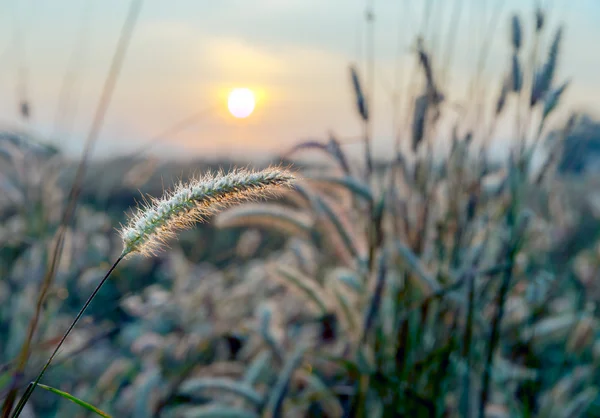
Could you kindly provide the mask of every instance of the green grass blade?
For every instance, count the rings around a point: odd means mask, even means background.
[[[338,213],[323,199],[317,196],[314,200],[315,204],[317,210],[324,214],[326,219],[334,226],[344,244],[350,253],[355,259],[360,260],[361,258],[361,254],[356,245],[352,232],[348,230],[349,225],[344,224],[340,219],[340,213]]]
[[[308,277],[302,274],[293,268],[281,265],[277,267],[273,276],[289,286],[292,289],[296,289],[305,296],[319,310],[320,314],[324,315],[328,313],[328,306],[322,295],[326,292]]]
[[[433,276],[428,274],[420,260],[413,251],[397,239],[396,244],[396,248],[398,253],[410,272],[413,273],[416,280],[415,283],[424,294],[429,296],[441,290],[441,286]]]
[[[76,404],[81,406],[90,411],[102,417],[107,418],[111,418],[111,416],[92,405],[68,393],[52,387],[39,383],[38,382],[37,386],[60,396]]]
[[[288,393],[292,376],[301,363],[306,349],[303,345],[299,344],[289,357],[283,369],[279,375],[276,383],[270,394],[263,417],[268,418],[279,418],[283,417],[283,406],[284,400]]]
[[[243,381],[246,385],[252,386],[259,382],[262,376],[267,373],[271,363],[271,352],[265,349],[252,360],[247,369],[244,376]]]

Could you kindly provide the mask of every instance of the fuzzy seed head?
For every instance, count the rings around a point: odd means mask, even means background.
[[[296,177],[290,171],[280,168],[269,168],[261,171],[235,170],[226,174],[219,172],[215,174],[209,173],[186,184],[181,183],[172,191],[167,193],[160,199],[151,197],[147,204],[139,208],[120,232],[124,245],[123,256],[136,253],[146,255],[153,254],[168,240],[174,237],[178,231],[191,227],[194,223],[203,221],[209,216],[223,208],[242,201],[259,199],[291,185]]]

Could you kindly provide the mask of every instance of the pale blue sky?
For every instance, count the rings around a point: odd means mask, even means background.
[[[97,150],[99,155],[125,153],[188,114],[213,106],[219,108],[192,127],[154,148],[163,155],[263,155],[281,150],[303,137],[323,136],[330,128],[343,137],[353,137],[361,132],[355,113],[347,70],[349,62],[365,62],[365,49],[359,41],[364,34],[365,0],[173,0],[146,0],[138,23]],[[32,104],[32,127],[43,135],[58,133],[64,146],[72,153],[79,152],[129,3],[125,0],[22,0],[0,2],[0,123],[10,126],[20,125],[16,106],[20,67],[26,68],[27,91]],[[398,77],[401,95],[405,92],[414,63],[410,48],[423,25],[423,10],[429,2],[432,8],[426,40],[438,63],[444,60],[450,16],[457,2],[464,3],[447,92],[455,103],[464,100],[482,39],[482,30],[489,28],[493,11],[501,9],[485,77],[494,93],[508,61],[508,36],[510,12],[519,11],[525,25],[525,42],[531,42],[533,0],[373,0],[376,19],[376,50],[377,74],[374,109],[376,150],[381,154],[390,149],[393,115],[390,99]],[[565,99],[565,106],[594,111],[600,108],[600,56],[597,51],[600,38],[600,2],[596,0],[544,0],[552,6],[547,28],[554,30],[561,20],[566,26],[558,77],[574,79]],[[255,88],[260,97],[255,115],[240,123],[227,115],[224,97],[229,88],[238,86]],[[65,116],[56,117],[62,79],[68,69],[76,71]],[[75,65],[70,57],[84,46],[85,52],[75,54]],[[508,135],[511,130],[500,127],[500,135]]]

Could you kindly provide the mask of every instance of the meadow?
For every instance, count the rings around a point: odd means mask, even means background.
[[[416,39],[414,93],[408,99],[406,134],[399,135],[389,161],[377,161],[372,154],[372,119],[364,77],[353,64],[346,75],[363,129],[361,159],[350,157],[336,136],[300,143],[272,161],[271,168],[252,166],[237,172],[235,161],[177,163],[129,157],[111,161],[72,160],[34,136],[21,132],[0,132],[0,389],[3,417],[329,417],[600,417],[600,338],[599,331],[600,202],[593,176],[570,168],[586,151],[585,132],[592,124],[587,116],[571,112],[564,122],[554,117],[569,83],[556,76],[563,29],[546,25],[540,8],[533,17],[512,16],[510,34],[501,34],[511,51],[503,78],[485,91],[476,79],[470,111],[486,113],[486,117],[457,117],[450,128],[438,122],[445,112],[453,112],[439,79],[438,59],[423,40]],[[515,140],[507,159],[491,161],[489,144],[499,123],[514,126]],[[63,343],[62,338],[79,311],[83,315]],[[441,136],[449,147],[442,157],[436,147]],[[483,93],[492,98],[490,107],[480,105]],[[306,163],[313,155],[321,157],[320,164]],[[93,125],[87,144],[97,140]]]

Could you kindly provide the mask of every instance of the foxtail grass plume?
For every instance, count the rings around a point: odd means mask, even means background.
[[[417,150],[419,145],[423,139],[425,134],[426,124],[426,120],[430,102],[427,93],[419,96],[415,99],[414,110],[412,125],[412,149],[415,153]]]
[[[536,27],[536,33],[538,33],[543,29],[545,18],[545,14],[543,9],[538,6],[536,9],[535,13]]]
[[[496,104],[496,115],[499,115],[503,110],[505,106],[507,97],[512,85],[512,77],[506,76],[503,79],[502,86]]]
[[[358,111],[363,121],[367,121],[369,119],[369,115],[367,103],[361,84],[357,70],[354,66],[350,66],[350,73],[353,86],[356,98],[357,106]]]
[[[544,99],[544,105],[542,118],[546,119],[549,114],[555,109],[562,95],[570,83],[570,80],[566,80],[563,84],[556,88],[549,91],[546,95]]]
[[[512,92],[519,93],[522,87],[523,79],[522,71],[517,53],[515,52],[512,59],[512,71],[511,75],[512,85]]]
[[[136,253],[144,255],[152,254],[178,231],[191,227],[195,222],[199,222],[220,209],[245,200],[253,200],[275,192],[291,185],[295,178],[292,172],[281,168],[270,168],[260,171],[251,171],[238,169],[226,174],[219,172],[215,174],[209,173],[186,184],[181,183],[172,191],[166,193],[161,199],[151,198],[147,205],[138,208],[137,213],[131,217],[128,224],[122,228],[121,233],[124,247],[122,255],[125,256]]]
[[[547,60],[543,67],[537,71],[534,80],[534,82],[531,93],[530,105],[533,107],[538,101],[542,99],[549,90],[554,80],[559,52],[560,52],[560,46],[563,32],[562,27],[559,27],[556,32],[549,50]]]
[[[522,34],[521,23],[518,15],[514,14],[512,18],[511,33],[511,42],[515,52],[517,52],[520,50],[522,43]]]

